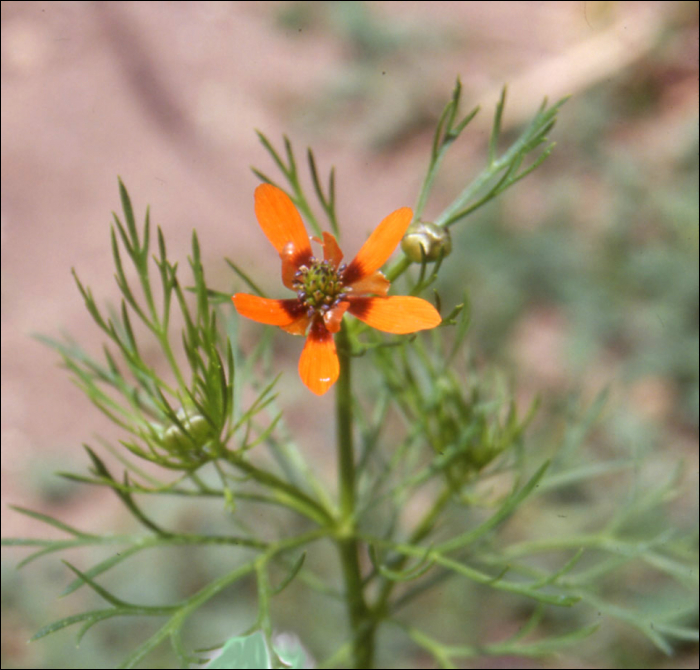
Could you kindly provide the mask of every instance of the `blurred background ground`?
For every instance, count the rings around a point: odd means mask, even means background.
[[[483,110],[446,162],[426,215],[437,214],[481,167],[493,108],[503,82],[509,85],[504,128],[514,132],[543,101],[572,94],[552,135],[559,146],[540,170],[453,230],[457,263],[446,263],[441,292],[448,303],[468,288],[473,304],[472,345],[480,360],[503,369],[524,398],[542,393],[546,412],[557,413],[573,393],[588,401],[606,385],[612,392],[597,443],[603,450],[626,444],[648,449],[662,478],[682,459],[685,494],[672,505],[675,522],[687,527],[697,520],[698,454],[698,4],[694,2],[220,2],[136,3],[2,2],[2,535],[45,536],[50,533],[6,508],[9,503],[46,511],[84,529],[131,527],[109,495],[54,479],[53,470],[84,470],[87,460],[80,446],[98,433],[118,437],[56,366],[56,355],[31,339],[31,334],[69,332],[94,352],[101,340],[70,277],[70,267],[104,300],[116,301],[108,229],[111,211],[119,208],[116,174],[126,182],[138,213],[149,203],[154,221],[165,230],[170,256],[185,262],[192,228],[197,227],[210,283],[223,291],[240,288],[221,258],[231,256],[273,292],[278,286],[278,262],[260,233],[252,212],[253,164],[269,174],[274,171],[253,130],[258,128],[276,143],[287,133],[300,153],[312,145],[322,167],[337,166],[339,211],[348,249],[354,250],[386,213],[414,202],[427,160],[433,130],[457,75],[463,80],[465,107],[480,104]],[[129,628],[97,628],[76,652],[70,631],[29,646],[24,643],[42,624],[80,610],[76,597],[55,600],[68,581],[66,570],[54,557],[15,573],[13,553],[3,552],[3,667],[111,667],[131,646]],[[294,408],[293,428],[309,452],[316,450],[319,470],[332,472],[332,455],[321,449],[325,431],[309,420],[309,411],[330,410],[332,400],[302,396],[296,376],[297,340],[276,350],[283,377],[280,402]],[[670,660],[633,637],[586,654],[550,661],[550,667],[698,667],[695,648],[682,649]],[[196,582],[191,555],[169,560],[166,570],[155,555],[143,574],[163,572],[163,582],[144,581],[154,600],[166,600],[167,579]],[[181,523],[202,524],[195,511],[167,508]],[[500,637],[498,622],[479,612],[486,635]]]

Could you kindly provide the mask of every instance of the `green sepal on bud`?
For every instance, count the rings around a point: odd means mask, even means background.
[[[452,249],[451,237],[448,229],[426,221],[422,221],[413,224],[409,227],[401,242],[401,248],[410,261],[420,263],[424,261],[435,261],[448,255]]]

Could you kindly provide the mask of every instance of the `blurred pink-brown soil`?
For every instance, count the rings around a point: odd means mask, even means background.
[[[363,72],[370,102],[333,105],[333,91],[355,85],[350,64],[355,55],[338,33],[278,19],[304,3],[225,2],[2,2],[2,535],[47,534],[7,508],[8,503],[37,508],[36,489],[26,486],[37,463],[81,469],[87,460],[79,446],[100,432],[114,438],[115,432],[57,366],[57,354],[30,337],[34,332],[56,337],[66,331],[96,355],[103,339],[88,314],[69,272],[72,267],[102,302],[118,303],[109,239],[110,211],[120,211],[116,175],[128,186],[139,219],[149,204],[153,222],[164,228],[170,254],[185,270],[192,228],[197,228],[210,284],[225,292],[239,287],[222,257],[234,258],[272,292],[278,289],[278,261],[254,221],[252,193],[257,182],[250,165],[277,176],[254,131],[260,129],[279,147],[284,133],[292,139],[302,161],[306,146],[312,146],[323,170],[336,165],[340,216],[346,224],[344,245],[351,255],[371,229],[390,211],[415,201],[432,140],[429,124],[392,139],[391,126],[416,109],[439,113],[458,74],[463,81],[468,105],[480,103],[483,111],[471,131],[482,149],[500,87],[508,81],[507,127],[523,124],[547,95],[551,102],[567,94],[580,95],[592,86],[615,78],[654,48],[657,26],[689,2],[371,2],[367,8],[400,35],[415,34],[416,47],[377,56],[372,70]],[[561,325],[558,315],[533,313],[519,330],[514,350],[548,385],[561,373]],[[299,393],[294,340],[278,360],[285,370],[280,401],[300,410],[294,425],[314,449],[326,430],[304,420],[308,400]],[[87,529],[115,503],[105,493],[86,489],[60,515],[69,522]],[[637,389],[638,401],[661,413],[668,394],[660,380]],[[687,79],[678,83],[678,101],[685,115],[697,102],[697,80],[690,67]],[[315,406],[315,411],[332,412],[330,396]],[[447,203],[450,196],[438,190],[433,208]],[[321,467],[331,467],[332,454],[320,454]],[[376,150],[382,139],[390,149]],[[317,114],[326,103],[331,113]]]

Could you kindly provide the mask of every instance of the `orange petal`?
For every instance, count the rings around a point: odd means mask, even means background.
[[[384,298],[350,298],[351,304],[349,308],[349,312],[372,327],[385,332],[397,334],[410,333],[438,326],[442,320],[436,309],[426,300],[410,296],[392,296]]]
[[[258,221],[263,231],[278,253],[282,254],[286,246],[291,243],[296,254],[310,257],[312,252],[308,235],[301,217],[289,196],[282,190],[270,184],[262,184],[255,189],[255,210]]]
[[[282,329],[289,333],[296,335],[306,335],[307,330],[311,320],[307,314],[303,314],[288,326],[281,326]]]
[[[379,270],[370,275],[361,279],[344,288],[349,294],[362,296],[371,294],[378,295],[383,297],[387,295],[390,284],[389,280]]]
[[[305,312],[305,307],[297,300],[284,300],[268,299],[253,295],[242,293],[237,293],[231,298],[239,314],[252,320],[269,325],[288,326],[301,317]]]
[[[335,237],[331,233],[325,232],[323,234],[323,238],[324,260],[330,260],[335,268],[337,269],[343,258],[343,253],[340,248]]]
[[[332,333],[337,333],[340,329],[342,319],[350,304],[349,302],[343,301],[328,311],[322,316],[327,329]]]
[[[317,321],[313,324],[306,341],[299,363],[299,374],[304,384],[313,392],[318,395],[325,394],[336,381],[339,375],[340,367],[332,334],[326,328],[322,322]]]
[[[404,207],[394,212],[385,218],[373,232],[361,248],[354,260],[349,264],[343,275],[344,283],[349,285],[371,274],[380,268],[392,254],[404,235],[412,219],[412,212],[410,208]]]
[[[281,272],[283,284],[291,290],[295,290],[293,282],[296,274],[300,266],[303,262],[308,262],[305,256],[300,256],[291,242],[288,242],[280,253],[282,264]]]

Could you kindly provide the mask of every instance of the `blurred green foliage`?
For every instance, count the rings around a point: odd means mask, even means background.
[[[470,286],[478,315],[472,331],[486,355],[498,356],[509,344],[519,321],[535,308],[554,308],[564,317],[567,357],[574,377],[604,359],[615,359],[621,381],[628,383],[649,376],[670,382],[677,400],[670,420],[698,430],[698,135],[695,123],[682,130],[677,154],[663,157],[667,164],[652,163],[633,145],[619,146],[612,137],[601,136],[590,118],[605,108],[612,110],[616,91],[601,88],[582,101],[564,121],[560,150],[521,189],[534,189],[545,216],[534,227],[514,225],[507,203],[495,201],[455,235],[456,252],[465,260],[462,267],[451,270],[455,296],[465,283]],[[581,213],[593,208],[601,219],[591,224]],[[607,117],[611,129],[625,120],[611,112]]]

